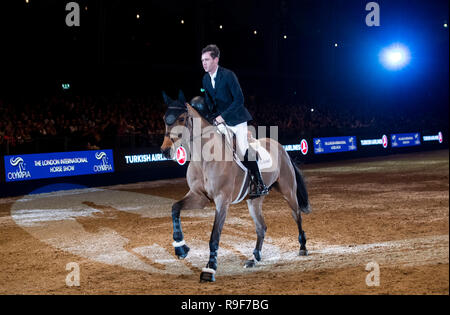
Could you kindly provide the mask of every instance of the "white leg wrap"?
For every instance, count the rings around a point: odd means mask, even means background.
[[[203,272],[214,274],[217,272],[213,269],[209,268],[203,268],[202,271]]]
[[[178,242],[174,241],[173,244],[174,247],[180,247],[184,245],[185,245],[185,241],[183,240],[180,242]]]

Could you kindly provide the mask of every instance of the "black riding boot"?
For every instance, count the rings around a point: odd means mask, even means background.
[[[252,181],[251,190],[249,194],[250,197],[255,197],[255,198],[260,196],[267,195],[269,191],[267,187],[264,183],[257,163],[256,159],[249,160],[248,157],[248,149],[244,157],[243,163],[250,173]]]

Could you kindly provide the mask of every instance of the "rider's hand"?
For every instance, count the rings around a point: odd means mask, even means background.
[[[220,115],[215,118],[216,124],[220,124],[225,122],[221,115]]]

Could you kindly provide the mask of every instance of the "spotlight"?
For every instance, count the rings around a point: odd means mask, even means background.
[[[380,54],[380,60],[384,67],[390,70],[398,70],[404,67],[409,63],[410,59],[410,54],[409,50],[406,46],[397,43],[383,49]]]
[[[389,52],[388,52],[386,56],[387,56],[388,62],[392,64],[396,64],[401,63],[403,56],[402,52],[400,51],[391,51]]]

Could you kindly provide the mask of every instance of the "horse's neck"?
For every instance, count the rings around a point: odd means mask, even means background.
[[[220,133],[219,134],[215,128],[214,133],[211,133],[209,138],[203,138],[202,145],[202,153],[204,150],[204,146],[208,146],[209,148],[213,147],[214,153],[211,154],[217,153],[216,152],[216,150],[219,150],[223,156],[224,160],[225,159],[225,155],[227,155],[228,160],[232,160],[233,152],[232,148],[233,144],[234,143],[228,143],[226,137]],[[222,160],[220,160],[216,162],[222,162]]]
[[[227,143],[226,138],[222,134],[217,132],[217,128],[212,125],[195,111],[191,111],[191,116],[193,120],[199,119],[200,123],[200,131],[201,145],[199,146],[194,144],[197,139],[198,141],[198,135],[194,134],[197,130],[196,131],[193,123],[190,131],[193,136],[193,140],[191,144],[192,151],[197,150],[201,152],[194,152],[198,155],[200,155],[201,159],[204,160],[203,153],[208,152],[209,154],[210,150],[209,149],[203,150],[206,145],[210,148],[212,147],[216,150],[220,149],[222,157],[229,161],[233,161],[233,148],[232,150],[233,143]],[[221,160],[213,159],[212,163],[213,162],[223,162],[222,158]]]
[[[233,156],[232,143],[228,143],[226,139],[222,134],[218,133],[216,129],[213,129],[213,131],[209,131],[204,134],[202,129],[202,135],[200,139],[195,137],[191,145],[193,152],[196,156],[200,157],[202,161],[210,163],[222,163],[226,161],[233,161]],[[211,154],[211,156],[204,156],[204,154]],[[213,126],[209,126],[209,128],[214,128]]]

